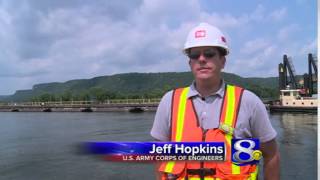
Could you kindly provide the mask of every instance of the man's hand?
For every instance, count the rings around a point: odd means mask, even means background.
[[[262,150],[264,161],[263,159],[264,165],[264,179],[267,180],[279,180],[280,178],[280,154],[278,150],[276,142],[274,138],[273,140],[263,143],[261,143],[261,152]]]

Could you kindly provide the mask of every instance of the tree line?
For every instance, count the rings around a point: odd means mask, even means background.
[[[156,89],[151,91],[147,93],[128,93],[114,92],[106,90],[102,88],[93,88],[88,91],[78,92],[66,91],[60,94],[57,94],[45,92],[39,95],[33,96],[31,99],[32,102],[47,102],[52,101],[50,102],[61,101],[94,101],[101,102],[106,101],[112,99],[144,99],[161,98],[166,91],[167,90]]]
[[[145,99],[160,98],[168,91],[174,88],[168,87],[170,86],[166,86],[162,89],[158,88],[147,92],[126,93],[118,91],[118,92],[109,91],[99,87],[92,88],[87,91],[77,92],[73,92],[69,90],[59,94],[45,92],[39,95],[32,97],[31,101],[36,102],[47,102],[52,101],[50,102],[59,101],[94,101],[101,102],[113,99]],[[277,90],[263,87],[256,85],[251,85],[246,88],[253,92],[261,98],[268,98],[277,99],[279,94]]]

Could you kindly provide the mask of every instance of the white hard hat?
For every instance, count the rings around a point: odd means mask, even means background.
[[[189,33],[186,41],[184,47],[184,49],[185,53],[187,49],[195,47],[208,46],[214,46],[223,48],[226,52],[226,56],[229,52],[229,49],[225,37],[219,29],[207,23],[200,23],[197,27],[193,28]]]

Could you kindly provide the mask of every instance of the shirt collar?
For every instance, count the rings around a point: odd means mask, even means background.
[[[188,94],[188,98],[195,96],[201,96],[199,92],[196,90],[195,86],[195,82],[194,80],[190,86],[190,89]],[[208,96],[213,96],[218,95],[221,99],[224,95],[225,89],[225,83],[223,79],[220,87],[219,90],[214,93],[213,93]]]

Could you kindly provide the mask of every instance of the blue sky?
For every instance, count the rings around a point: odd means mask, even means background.
[[[91,78],[96,76],[109,75],[130,72],[156,72],[189,71],[187,59],[181,52],[187,34],[190,29],[201,22],[208,22],[220,28],[226,35],[231,51],[227,58],[227,63],[224,71],[234,73],[244,77],[262,77],[277,76],[277,67],[285,53],[291,56],[298,75],[307,72],[307,53],[317,53],[317,2],[313,0],[285,0],[281,1],[273,0],[248,0],[244,1],[218,0],[178,0],[174,1],[166,0],[133,0],[129,1],[105,0],[86,1],[82,0],[54,0],[23,0],[19,1],[5,0],[0,0],[0,94],[7,95],[21,89],[31,89],[34,84],[49,82],[62,82],[73,79]]]

